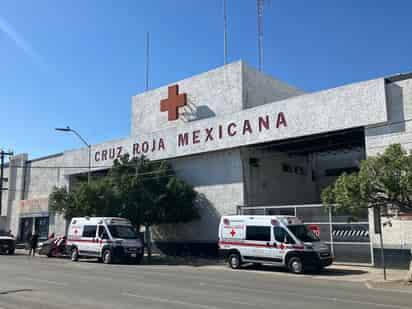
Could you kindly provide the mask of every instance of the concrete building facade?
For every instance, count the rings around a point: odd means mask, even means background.
[[[376,79],[312,93],[305,93],[299,89],[265,75],[238,61],[196,76],[137,95],[132,97],[131,136],[91,146],[93,172],[109,169],[114,159],[127,153],[133,156],[145,155],[152,160],[169,160],[179,176],[194,186],[199,195],[197,205],[200,209],[202,219],[189,224],[157,227],[154,231],[154,240],[160,243],[176,243],[216,244],[218,222],[221,215],[235,213],[238,206],[276,206],[313,204],[320,203],[320,191],[344,171],[355,171],[364,157],[381,152],[391,143],[400,142],[408,149],[412,148],[412,124],[408,121],[412,115],[412,77],[407,75]],[[50,233],[65,234],[65,222],[60,215],[51,214],[48,209],[48,196],[54,186],[69,186],[74,177],[87,173],[88,148],[63,151],[49,157],[29,160],[27,153],[12,157],[6,168],[9,190],[3,196],[0,224],[23,240],[28,231],[40,230],[43,237]],[[395,249],[411,249],[412,241],[406,232],[403,242],[387,237],[385,241]],[[402,227],[411,231],[410,221],[402,220]],[[375,243],[376,237],[372,234],[371,239]]]

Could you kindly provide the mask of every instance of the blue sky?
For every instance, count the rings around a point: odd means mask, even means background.
[[[1,0],[0,5],[0,148],[11,149],[16,153],[26,152],[33,158],[82,146],[75,136],[54,131],[53,127],[69,125],[77,130],[93,144],[130,135],[130,122],[131,96],[143,91],[145,86],[145,35],[148,30],[151,34],[151,66],[150,89],[220,66],[223,62],[222,0],[144,0],[30,1]],[[264,10],[264,72],[310,92],[349,83],[412,70],[412,41],[410,32],[412,28],[412,1],[347,0],[273,1]],[[257,67],[257,41],[256,0],[228,0],[228,62],[241,59],[253,66]]]

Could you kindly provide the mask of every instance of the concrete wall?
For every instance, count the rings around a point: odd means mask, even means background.
[[[159,130],[184,125],[188,122],[206,118],[231,114],[242,110],[242,76],[241,72],[242,66],[242,62],[238,61],[202,74],[198,75],[137,95],[132,98],[132,120],[131,137]],[[168,86],[179,84],[179,93],[187,93],[188,103],[186,107],[181,109],[179,119],[175,121],[168,121],[167,116],[167,112],[160,112],[160,101],[168,97]]]
[[[291,156],[286,153],[270,151],[265,151],[264,145],[262,148],[256,147],[244,152],[244,168],[246,172],[246,195],[249,206],[269,205],[317,204],[321,202],[320,195],[322,190],[336,180],[337,176],[326,176],[326,171],[330,169],[335,169],[359,166],[360,162],[364,158],[363,149],[318,153],[298,156],[296,155]],[[258,166],[254,166],[250,162],[250,158],[258,158]],[[283,170],[282,165],[287,164],[292,170],[287,172]],[[295,171],[296,168],[301,168],[301,171]]]
[[[290,205],[314,203],[317,199],[315,182],[312,181],[311,166],[310,162],[306,156],[296,156],[290,157],[285,153],[253,149],[244,155],[244,166],[246,178],[246,188],[247,204],[250,206],[283,205]],[[288,165],[293,171],[284,171],[282,165]],[[257,166],[251,164],[251,160],[258,160]],[[295,172],[295,168],[302,169],[301,171]]]
[[[281,100],[291,97],[303,94],[304,91],[268,76],[250,67],[246,63],[242,63],[243,103],[243,108],[245,109]]]
[[[215,152],[207,154],[172,160],[171,162],[178,175],[192,185],[199,194],[197,205],[200,209],[201,219],[188,224],[181,224],[177,226],[166,226],[156,229],[155,234],[155,240],[161,240],[199,242],[212,242],[217,240],[217,236],[218,226],[221,215],[236,214],[236,206],[243,204],[243,186],[241,162],[239,149]]]
[[[61,167],[63,164],[63,155],[52,156],[31,161],[28,161],[27,153],[10,158],[10,164],[11,168],[7,169],[9,180],[8,186],[10,190],[3,199],[4,205],[7,209],[7,229],[11,229],[14,235],[18,235],[19,231],[21,201],[42,198],[48,198],[54,186],[58,186],[66,184],[66,179],[63,175]],[[65,222],[61,215],[50,215],[50,233],[55,232],[61,235],[64,234]]]
[[[8,210],[8,191],[3,191],[2,196],[2,207],[0,216],[4,217],[3,221],[4,220],[6,220],[6,218]],[[4,177],[10,179],[10,168],[6,167],[4,170]],[[9,184],[8,182],[4,182],[3,185],[4,187],[8,188]]]
[[[412,118],[412,78],[400,81],[386,84],[386,92],[388,115],[388,123],[384,125],[366,127],[365,131],[366,151],[368,156],[383,152],[388,145],[395,143],[401,143],[405,149],[412,150],[412,122],[410,121]]]
[[[333,151],[329,153],[321,153],[316,155],[315,165],[314,167],[316,175],[317,190],[319,193],[319,195],[324,188],[334,183],[338,176],[326,176],[327,170],[341,168],[345,168],[360,167],[360,163],[365,157],[364,149],[360,148],[355,149],[350,149],[338,151]]]
[[[408,150],[412,149],[412,114],[412,79],[406,79],[395,82],[386,84],[386,91],[388,114],[389,119],[388,124],[377,126],[370,126],[365,129],[366,152],[368,156],[375,155],[379,153],[383,153],[386,147],[394,143],[401,143],[404,148]],[[383,227],[383,237],[384,247],[390,250],[398,250],[399,252],[412,249],[412,220],[400,220],[396,218],[389,219],[383,217],[381,222],[392,222]],[[379,235],[374,234],[373,209],[369,210],[370,233],[375,249],[380,247]],[[398,253],[399,256],[403,255]]]

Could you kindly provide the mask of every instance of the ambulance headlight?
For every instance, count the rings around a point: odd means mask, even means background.
[[[304,247],[304,249],[309,250],[313,250],[313,245],[305,244]]]
[[[114,241],[114,244],[117,245],[122,245],[122,240],[118,240]]]

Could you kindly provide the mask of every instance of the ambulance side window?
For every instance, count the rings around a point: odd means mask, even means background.
[[[93,225],[85,225],[83,229],[83,237],[96,237],[96,234],[97,226]]]
[[[286,230],[281,227],[274,227],[274,234],[276,242],[284,243],[289,244],[293,244],[294,242],[293,240],[287,232]]]
[[[263,241],[270,241],[270,227],[262,226],[247,226],[246,229],[246,240]]]

